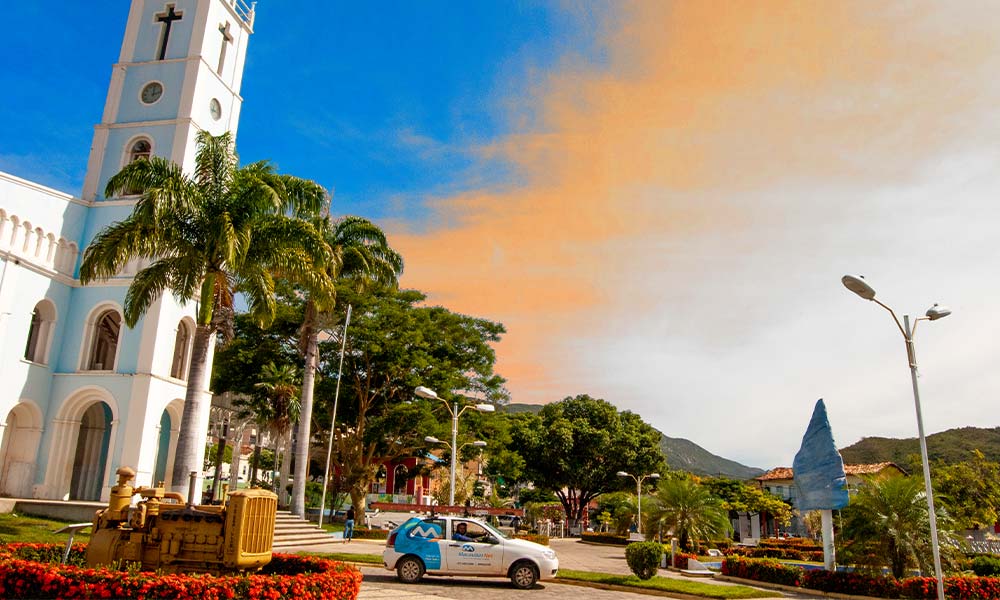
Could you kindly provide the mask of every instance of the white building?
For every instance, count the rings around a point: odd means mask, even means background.
[[[239,93],[247,44],[253,25],[253,10],[240,0],[132,0],[119,60],[114,66],[102,120],[95,129],[82,196],[76,197],[0,172],[0,380],[4,383],[0,392],[0,495],[55,499],[107,499],[118,466],[134,466],[139,486],[169,479],[183,404],[194,324],[194,302],[182,307],[169,295],[158,300],[133,330],[123,326],[122,306],[127,287],[139,264],[106,283],[82,287],[77,278],[82,251],[101,229],[129,214],[136,199],[128,197],[105,198],[102,194],[108,179],[130,161],[151,155],[167,158],[190,170],[194,162],[196,132],[204,129],[216,134],[236,132],[242,99]]]

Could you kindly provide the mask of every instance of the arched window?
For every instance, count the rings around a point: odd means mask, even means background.
[[[37,303],[32,312],[31,321],[24,356],[25,360],[41,364],[46,364],[49,345],[56,317],[55,309],[51,302],[44,300]]]
[[[128,163],[131,163],[141,159],[148,159],[151,155],[151,144],[149,140],[142,138],[140,138],[133,143],[129,151],[129,158]]]
[[[406,494],[408,468],[404,465],[397,465],[394,470],[393,477],[393,495],[402,495]]]
[[[152,149],[151,142],[147,139],[143,138],[139,138],[132,143],[128,150],[126,164],[130,164],[138,160],[147,160],[151,157]],[[131,186],[125,193],[127,195],[139,195],[143,190]]]
[[[114,370],[115,362],[121,327],[121,317],[116,310],[110,309],[104,311],[98,316],[93,325],[89,355],[85,365],[85,370]]]
[[[176,336],[172,363],[171,367],[170,376],[177,379],[186,380],[192,335],[188,323],[181,321],[178,325]]]

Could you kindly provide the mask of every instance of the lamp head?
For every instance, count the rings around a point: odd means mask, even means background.
[[[475,410],[482,412],[490,413],[495,411],[495,406],[491,404],[485,403],[480,403],[475,405]]]
[[[648,476],[648,477],[653,479],[657,479],[660,478],[660,474],[658,473],[653,473]]]
[[[629,477],[632,475],[624,471],[619,471],[618,473],[617,471],[617,476],[622,477]]]
[[[471,445],[478,448],[483,448],[487,446],[487,442],[486,442],[482,440],[475,440]]]
[[[414,391],[415,395],[421,398],[428,399],[440,399],[434,390],[431,389],[424,386],[417,386]]]
[[[944,306],[940,306],[939,304],[935,303],[932,307],[927,310],[925,314],[928,319],[932,321],[945,317],[951,314],[951,310]]]
[[[441,443],[441,440],[433,436],[426,436],[424,439],[425,442],[436,444]]]
[[[848,289],[864,299],[869,300],[873,300],[875,297],[875,291],[868,283],[864,281],[863,277],[857,277],[850,275],[846,275],[842,277],[842,284]]]

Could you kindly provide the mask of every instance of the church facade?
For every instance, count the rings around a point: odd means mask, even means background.
[[[145,265],[135,264],[105,283],[80,286],[78,273],[82,252],[100,230],[131,213],[136,197],[103,197],[107,180],[129,162],[154,155],[172,160],[190,172],[194,162],[196,132],[236,132],[242,100],[240,90],[245,55],[255,13],[243,0],[132,0],[118,63],[114,64],[102,121],[96,125],[82,195],[76,197],[0,172],[0,376],[0,496],[53,499],[105,500],[114,482],[114,470],[126,464],[136,469],[138,486],[169,480],[183,405],[194,330],[195,302],[182,305],[169,295],[160,298],[132,330],[124,325],[122,305],[131,277]]]

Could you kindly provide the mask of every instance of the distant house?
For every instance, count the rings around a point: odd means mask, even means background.
[[[905,476],[909,474],[893,462],[881,462],[879,463],[844,465],[849,493],[856,493],[857,489],[864,484],[866,478],[874,477]],[[795,509],[797,492],[794,482],[793,469],[786,467],[776,467],[755,479],[763,490],[779,497],[786,501]],[[800,516],[793,516],[792,524],[788,528],[788,532],[798,535],[805,535],[806,531]],[[764,535],[775,534],[779,531],[772,520],[764,516],[766,522],[762,523]]]

